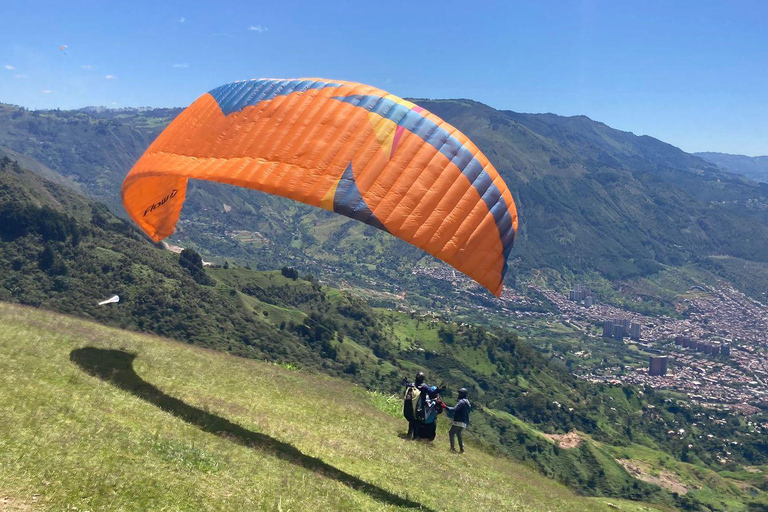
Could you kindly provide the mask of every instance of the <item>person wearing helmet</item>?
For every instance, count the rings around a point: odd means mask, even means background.
[[[471,410],[471,404],[467,398],[468,392],[466,388],[461,388],[458,392],[459,401],[455,407],[446,407],[448,416],[453,419],[452,425],[449,432],[450,448],[450,452],[456,452],[455,447],[455,438],[458,438],[459,449],[459,453],[464,453],[462,434],[469,424],[469,417]]]
[[[416,375],[414,382],[406,382],[406,403],[404,407],[405,416],[409,423],[407,438],[418,439],[420,436],[420,420],[414,416],[413,410],[418,409],[423,409],[430,387],[425,381],[425,374],[420,370]],[[410,396],[416,396],[409,393],[408,388],[414,388],[418,390],[418,398],[416,398],[415,403],[410,403]]]

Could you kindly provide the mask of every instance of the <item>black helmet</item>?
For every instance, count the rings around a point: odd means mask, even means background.
[[[465,388],[460,388],[458,391],[458,397],[459,399],[463,399],[467,397],[468,393],[468,390]]]
[[[423,383],[425,379],[425,374],[421,371],[420,371],[416,374],[415,383],[418,385]]]

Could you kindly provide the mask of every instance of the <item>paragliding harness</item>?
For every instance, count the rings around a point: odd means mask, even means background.
[[[423,421],[423,405],[420,405],[423,401],[421,390],[412,383],[409,383],[406,389],[404,399],[403,416],[410,422]],[[421,419],[417,416],[421,413]],[[420,413],[416,411],[421,411]]]
[[[435,421],[437,413],[437,402],[433,399],[427,400],[427,396],[423,395],[416,406],[416,417],[420,423],[431,423]]]
[[[403,416],[410,422],[424,423],[434,421],[436,415],[442,412],[441,403],[439,406],[439,400],[435,399],[427,400],[427,394],[413,383],[408,383],[405,394],[404,399]],[[438,393],[444,389],[444,384],[440,387],[436,389]]]

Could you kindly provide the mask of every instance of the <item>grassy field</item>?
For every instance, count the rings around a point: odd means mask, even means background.
[[[466,457],[449,454],[444,422],[434,446],[401,440],[405,420],[397,417],[398,402],[330,378],[264,362],[242,359],[150,336],[126,332],[52,313],[0,303],[0,507],[4,510],[330,510],[540,510],[563,511],[608,510],[657,510],[648,505],[603,498],[584,498],[522,466],[469,445]]]

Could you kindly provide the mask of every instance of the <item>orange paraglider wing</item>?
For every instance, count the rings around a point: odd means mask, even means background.
[[[468,275],[497,296],[501,294],[508,253],[512,248],[518,221],[513,197],[495,168],[468,138],[444,121],[419,106],[376,88],[356,83],[318,79],[260,79],[227,84],[203,95],[184,111],[164,130],[131,170],[123,184],[123,202],[130,216],[156,242],[172,234],[180,215],[189,178],[214,181],[260,190],[340,213],[386,231],[422,249]]]

